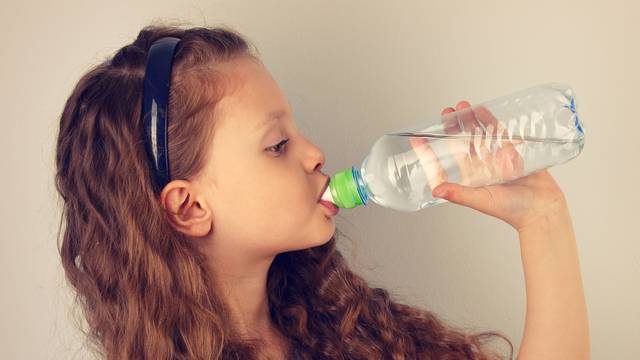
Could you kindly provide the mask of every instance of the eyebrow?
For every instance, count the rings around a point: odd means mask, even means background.
[[[259,123],[256,127],[256,131],[261,129],[267,125],[271,124],[274,121],[285,116],[286,116],[287,112],[285,110],[281,109],[280,110],[276,110],[269,112],[263,121]]]

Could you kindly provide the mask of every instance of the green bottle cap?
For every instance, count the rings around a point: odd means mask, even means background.
[[[353,176],[353,172],[351,168],[337,173],[332,177],[329,185],[330,187],[332,196],[336,206],[342,208],[350,209],[363,204],[362,200],[357,189],[357,183]]]

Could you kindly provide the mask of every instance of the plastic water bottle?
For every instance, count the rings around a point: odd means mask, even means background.
[[[407,212],[415,211],[448,201],[431,195],[432,189],[444,181],[474,187],[505,183],[552,166],[564,163],[579,155],[583,148],[585,139],[584,126],[577,113],[574,93],[569,85],[558,83],[549,83],[528,88],[511,94],[436,117],[431,121],[383,135],[376,141],[360,166],[353,166],[334,175],[321,199],[335,204],[339,208],[351,208],[373,202],[381,206]],[[510,154],[505,155],[506,149],[510,149]]]

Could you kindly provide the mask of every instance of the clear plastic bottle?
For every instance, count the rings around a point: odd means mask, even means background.
[[[334,175],[321,199],[331,202],[340,208],[352,208],[372,201],[384,207],[407,212],[415,211],[448,201],[431,195],[432,189],[444,181],[475,187],[504,183],[553,166],[564,163],[579,155],[583,148],[585,139],[584,126],[577,114],[574,92],[567,84],[549,83],[532,87],[489,101],[437,117],[432,121],[386,134],[377,140],[359,167],[353,166]]]

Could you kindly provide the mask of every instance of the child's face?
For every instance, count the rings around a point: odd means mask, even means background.
[[[248,59],[240,59],[224,70],[231,71],[233,81],[238,84],[235,90],[221,100],[217,105],[221,115],[216,126],[208,164],[203,176],[197,180],[206,193],[204,197],[213,214],[212,245],[216,254],[241,254],[247,258],[274,256],[281,252],[308,248],[324,244],[330,239],[335,230],[335,225],[328,209],[317,203],[328,181],[328,177],[320,171],[325,159],[322,150],[305,138],[298,130],[286,97],[264,66]],[[278,119],[267,120],[268,114],[282,109],[285,113]],[[289,139],[285,146],[274,146],[285,139]]]

